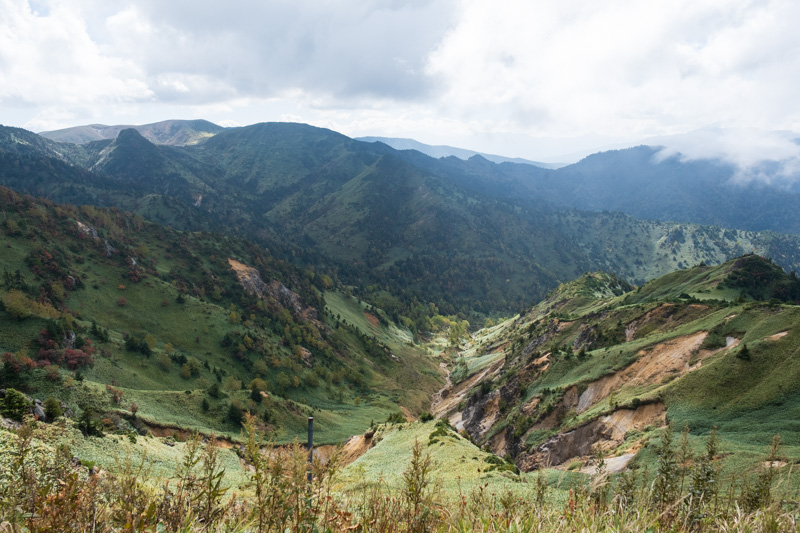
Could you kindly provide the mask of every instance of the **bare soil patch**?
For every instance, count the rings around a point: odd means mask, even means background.
[[[377,317],[372,314],[368,312],[364,312],[364,315],[373,328],[378,328],[379,324],[379,321]]]
[[[160,425],[149,422],[144,423],[153,436],[161,438],[168,437],[175,437],[176,440],[181,441],[190,440],[194,432],[192,431],[174,426]],[[216,436],[218,446],[226,449],[230,449],[239,444],[224,437]],[[201,434],[204,439],[209,438],[207,435]]]
[[[641,406],[635,410],[629,409],[620,409],[608,415],[597,418],[574,429],[560,434],[550,439],[539,447],[537,451],[529,458],[527,466],[562,466],[577,458],[590,456],[595,446],[599,446],[606,450],[612,450],[624,442],[626,434],[632,430],[641,430],[648,426],[656,425],[660,426],[664,424],[666,413],[665,405],[661,402]],[[623,468],[628,463],[621,460],[615,467]],[[627,452],[632,454],[633,450]]]
[[[770,336],[766,338],[766,340],[771,341],[775,341],[780,339],[788,334],[788,331],[783,331]]]
[[[484,379],[496,373],[505,362],[501,359],[456,386],[449,389],[440,391],[439,395],[440,401],[431,406],[431,411],[434,416],[440,417],[458,406],[458,405],[474,387]]]
[[[341,460],[343,465],[345,466],[350,464],[363,455],[376,444],[373,433],[366,433],[366,434],[354,436],[347,440],[341,450]]]
[[[658,383],[668,376],[681,375],[691,370],[689,363],[695,353],[701,356],[712,352],[699,352],[699,348],[708,333],[703,331],[690,335],[676,338],[666,342],[655,345],[647,351],[643,350],[639,352],[639,359],[626,368],[612,375],[603,378],[590,384],[580,398],[577,408],[578,413],[584,412],[593,405],[609,396],[612,391],[625,387]]]

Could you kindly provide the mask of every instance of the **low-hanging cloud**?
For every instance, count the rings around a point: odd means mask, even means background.
[[[677,157],[683,161],[700,160],[719,160],[731,164],[736,168],[731,181],[740,184],[760,183],[780,187],[790,187],[800,182],[800,145],[797,133],[786,131],[764,131],[753,128],[731,129],[718,126],[710,126],[685,134],[649,139],[647,143],[664,147],[654,157],[659,161],[672,157]]]
[[[715,122],[737,131],[746,128],[800,130],[800,106],[794,94],[800,82],[800,35],[795,26],[800,17],[800,3],[777,0],[678,0],[579,2],[544,0],[535,2],[465,2],[457,25],[431,57],[428,70],[442,78],[447,91],[443,99],[451,113],[471,122],[537,136],[567,137],[583,133],[630,139],[632,143],[651,136],[684,133]],[[772,141],[758,146],[768,149],[780,148]],[[736,156],[735,150],[724,150],[724,155]]]

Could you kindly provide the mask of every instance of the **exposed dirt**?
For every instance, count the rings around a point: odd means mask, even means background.
[[[644,315],[627,325],[625,331],[626,339],[627,343],[633,340],[640,326],[656,318],[660,318],[669,314],[674,306],[674,304],[668,303],[659,306],[651,310]]]
[[[299,295],[276,280],[272,280],[267,284],[261,278],[258,270],[228,257],[228,262],[231,268],[235,273],[239,282],[248,294],[271,301],[287,309],[301,320],[314,322],[319,327],[324,327],[318,319],[317,310],[304,304]]]
[[[627,453],[622,455],[605,459],[605,472],[609,474],[613,474],[621,472],[627,467],[628,463],[632,460],[635,455],[634,453]],[[586,474],[593,475],[597,473],[597,465],[591,465],[583,468],[579,471]]]
[[[194,435],[192,431],[174,426],[158,425],[151,422],[144,422],[145,425],[154,437],[176,437],[176,440],[183,441],[189,440]],[[221,448],[230,449],[239,444],[227,438],[216,436],[217,443]],[[209,435],[200,434],[205,439],[209,438]]]
[[[547,429],[553,429],[561,425],[567,413],[571,410],[577,407],[579,399],[578,389],[575,385],[566,390],[561,400],[555,406],[551,412],[540,421],[531,426],[529,431],[533,431]]]
[[[246,291],[251,295],[263,298],[267,291],[267,287],[261,278],[257,269],[248,266],[231,258],[228,258],[229,265],[236,275],[239,282]]]
[[[341,454],[341,458],[343,466],[349,465],[364,454],[376,444],[374,436],[371,432],[366,433],[366,434],[354,436],[347,440],[342,448]]]
[[[566,329],[574,324],[574,321],[559,321],[557,324],[557,330],[560,332]]]
[[[365,317],[369,322],[373,328],[378,328],[379,324],[379,321],[377,317],[370,313],[366,312],[363,313]]]
[[[480,435],[482,436],[486,434],[498,420],[501,414],[500,405],[501,396],[499,394],[495,394],[484,404],[483,413],[480,422]]]
[[[527,416],[531,416],[534,412],[541,400],[539,396],[533,398],[526,403],[520,408],[521,412]]]
[[[664,424],[666,411],[664,404],[659,402],[648,404],[641,406],[635,410],[625,409],[621,409],[599,419],[603,424],[611,430],[611,439],[622,441],[626,433],[633,429],[641,429],[647,426],[656,424],[660,425]]]
[[[452,381],[450,377],[450,373],[446,363],[443,362],[439,364],[440,371],[445,375],[445,383],[444,387],[435,393],[432,398],[431,413],[437,413],[437,406],[448,396],[453,385]]]
[[[783,331],[770,336],[766,338],[766,340],[771,341],[775,341],[780,339],[788,334],[788,331]]]
[[[619,389],[624,386],[632,386],[658,383],[668,376],[681,375],[695,368],[689,366],[689,362],[695,353],[701,358],[711,355],[711,351],[698,351],[708,332],[699,332],[692,335],[676,338],[639,352],[639,359],[626,368],[612,375],[603,378],[590,384],[580,398],[577,408],[578,413],[584,412],[593,405],[609,396],[611,392]]]
[[[729,349],[735,347],[736,347],[740,344],[740,340],[733,337],[726,337],[726,345],[724,349]]]
[[[465,398],[468,393],[484,379],[496,373],[505,362],[501,359],[464,381],[454,386],[450,385],[450,389],[444,389],[439,393],[440,401],[432,406],[431,411],[434,416],[440,417],[457,407],[460,402]]]
[[[635,410],[627,409],[620,409],[610,414],[586,423],[570,431],[557,435],[539,446],[536,452],[524,458],[521,466],[525,471],[541,467],[563,465],[568,461],[591,455],[595,446],[599,446],[606,450],[614,449],[624,442],[626,433],[632,430],[639,430],[652,425],[663,425],[666,413],[665,405],[660,402],[641,406]]]

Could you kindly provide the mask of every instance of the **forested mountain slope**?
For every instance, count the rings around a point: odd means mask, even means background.
[[[115,139],[80,144],[54,143],[23,130],[2,129],[3,183],[22,191],[76,204],[113,205],[182,229],[223,231],[245,237],[302,266],[311,265],[355,287],[363,299],[375,302],[399,322],[403,316],[416,323],[430,302],[447,314],[463,313],[473,317],[522,308],[529,300],[543,297],[550,289],[587,271],[605,269],[637,283],[700,262],[717,263],[751,250],[773,258],[786,269],[796,269],[800,239],[790,236],[667,222],[647,222],[614,213],[578,211],[557,207],[560,192],[580,186],[564,184],[543,195],[535,192],[542,183],[554,180],[552,172],[526,165],[494,164],[477,157],[465,162],[454,158],[437,160],[413,151],[396,151],[380,143],[360,143],[332,131],[299,124],[271,123],[223,130],[201,143],[183,147],[152,144],[133,129],[123,130]],[[528,179],[526,172],[534,172],[539,182]]]

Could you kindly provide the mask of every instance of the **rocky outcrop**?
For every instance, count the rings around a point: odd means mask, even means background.
[[[573,350],[590,349],[598,341],[598,335],[597,326],[592,325],[581,324],[578,334],[573,342]]]
[[[229,258],[228,262],[231,268],[235,273],[240,284],[248,294],[263,299],[272,301],[288,310],[299,319],[306,321],[318,321],[318,314],[316,309],[304,305],[299,295],[276,280],[265,283],[260,276],[258,270],[233,259]]]
[[[272,280],[267,287],[267,291],[270,297],[289,310],[296,315],[308,319],[317,319],[316,310],[306,307],[303,303],[299,295],[286,287],[278,281]]]
[[[98,233],[96,229],[81,222],[76,220],[76,224],[79,230],[82,234],[95,240],[99,240],[100,238]]]
[[[260,298],[264,298],[268,291],[266,285],[261,278],[257,269],[248,266],[230,258],[229,257],[228,262],[231,268],[235,273],[239,282],[246,292],[252,296]]]

